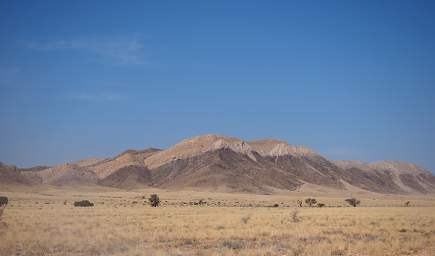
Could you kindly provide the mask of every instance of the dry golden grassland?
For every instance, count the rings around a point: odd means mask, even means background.
[[[362,207],[354,207],[295,208],[296,199],[304,199],[303,195],[264,196],[189,192],[173,192],[157,191],[162,200],[162,207],[153,208],[143,202],[142,196],[147,196],[156,190],[145,190],[126,192],[111,190],[96,191],[90,188],[64,190],[50,189],[36,191],[18,192],[10,190],[0,193],[10,197],[10,203],[3,214],[3,224],[0,228],[0,255],[321,255],[435,255],[435,198],[372,196],[361,198]],[[315,197],[328,206],[345,206],[344,197]],[[88,199],[95,203],[94,207],[85,208],[73,207],[73,202],[80,199]],[[208,205],[196,206],[188,203],[204,198]],[[412,207],[403,207],[403,202],[410,200]],[[267,207],[277,202],[280,207]]]

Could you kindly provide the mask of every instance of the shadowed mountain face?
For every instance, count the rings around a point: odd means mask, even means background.
[[[113,172],[109,175],[98,181],[98,184],[105,186],[108,186],[128,189],[130,188],[134,188],[142,186],[146,186],[151,185],[151,174],[148,168],[140,165],[127,165],[129,166],[122,167],[117,170]]]
[[[317,155],[306,156],[284,155],[282,156],[267,156],[266,158],[274,167],[285,171],[296,177],[303,182],[326,186],[340,189],[344,188],[344,187],[341,181],[342,170],[338,167],[322,157]]]
[[[430,172],[414,164],[392,161],[384,161],[368,164],[358,161],[330,161],[307,147],[291,145],[284,141],[272,140],[243,141],[237,138],[212,135],[204,135],[185,140],[166,150],[153,149],[137,150],[129,150],[115,157],[102,160],[93,158],[48,168],[38,167],[27,169],[20,169],[0,163],[0,183],[57,185],[86,184],[108,186],[129,189],[148,186],[171,189],[187,189],[224,192],[273,193],[275,189],[292,191],[304,184],[313,184],[321,187],[345,191],[354,188],[380,193],[419,194],[435,193],[435,178]]]
[[[296,177],[282,170],[275,168],[267,161],[263,159],[257,153],[255,161],[246,155],[238,153],[228,148],[222,148],[215,150],[205,152],[199,155],[183,159],[177,159],[156,168],[152,170],[153,174],[154,185],[159,187],[168,188],[189,188],[213,191],[221,191],[261,193],[270,193],[272,188],[276,188],[289,190],[293,190],[302,184]]]

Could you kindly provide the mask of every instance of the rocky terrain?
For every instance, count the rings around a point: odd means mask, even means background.
[[[144,187],[155,187],[179,190],[184,189],[205,191],[234,192],[269,194],[278,191],[293,191],[304,185],[310,185],[344,191],[355,189],[379,193],[398,194],[435,194],[435,177],[428,171],[414,164],[396,161],[383,161],[372,163],[366,163],[359,161],[331,161],[307,147],[291,145],[284,141],[269,140],[244,141],[237,138],[213,135],[206,135],[187,139],[165,150],[154,149],[136,150],[128,150],[113,158],[103,159],[91,158],[84,160],[52,167],[37,167],[23,169],[0,163],[0,183],[32,185],[44,184],[59,186],[76,184],[106,186],[128,189]]]

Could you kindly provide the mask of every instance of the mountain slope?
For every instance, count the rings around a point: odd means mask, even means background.
[[[95,184],[98,179],[94,172],[87,169],[86,170],[86,166],[90,164],[94,164],[100,160],[95,158],[87,159],[71,163],[68,163],[52,167],[36,172],[37,175],[42,178],[42,183],[46,184],[55,185],[64,185],[87,184]]]
[[[136,184],[150,184],[150,178],[149,170],[145,167],[143,161],[151,155],[159,151],[158,149],[147,149],[143,150],[128,150],[115,157],[103,160],[92,158],[87,159],[55,166],[43,169],[39,168],[33,171],[22,171],[16,174],[26,178],[31,177],[39,179],[39,183],[59,186],[66,185],[93,185],[98,184],[108,186],[119,187],[126,188],[130,186],[136,186]],[[20,180],[19,183],[25,182]]]
[[[247,143],[237,138],[212,135],[205,135],[203,136],[199,136],[184,140],[170,148],[157,153],[144,160],[145,165],[149,167],[147,168],[153,169],[175,160],[191,158],[205,153],[211,151],[213,151],[224,148],[230,149],[235,152],[246,155],[255,161],[255,156],[251,153],[253,151]]]
[[[123,168],[130,166],[139,166],[144,167],[144,160],[157,153],[161,151],[159,149],[149,148],[151,149],[139,150],[128,150],[115,157],[101,161],[92,165],[88,165],[87,168],[92,171],[97,175],[99,179],[103,179],[109,176],[115,172]]]
[[[342,170],[332,163],[312,150],[306,147],[290,145],[286,142],[275,140],[258,140],[249,142],[249,145],[277,168],[286,171],[304,182],[336,188],[344,188],[343,184],[339,181],[342,174]]]

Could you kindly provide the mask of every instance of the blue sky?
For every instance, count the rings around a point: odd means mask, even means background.
[[[23,166],[42,164],[56,164],[92,156],[104,157],[111,156],[129,148],[167,147],[187,137],[211,133],[240,137],[247,140],[266,137],[284,139],[293,144],[308,145],[331,159],[360,159],[366,161],[385,159],[410,161],[435,171],[435,5],[433,1],[129,1],[2,1],[0,7],[0,161]]]

